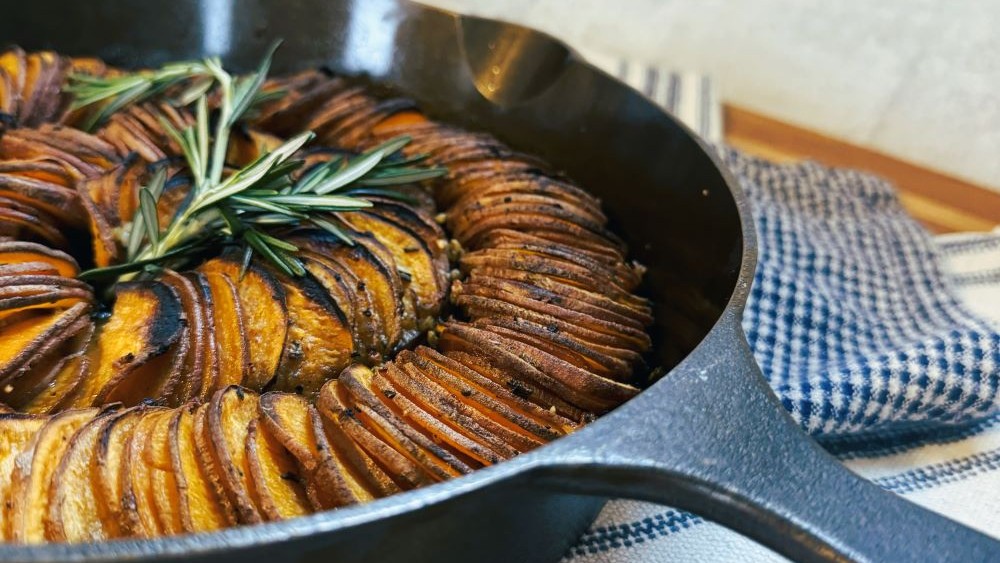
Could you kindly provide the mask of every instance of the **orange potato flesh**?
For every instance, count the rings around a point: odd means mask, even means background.
[[[33,443],[18,456],[13,470],[11,503],[10,538],[17,543],[41,543],[47,540],[45,521],[48,514],[50,483],[57,469],[63,454],[70,445],[70,440],[79,428],[97,415],[98,409],[67,411],[50,419],[46,425],[35,434]]]
[[[90,307],[85,304],[79,304],[65,311],[35,314],[6,326],[0,329],[0,379],[10,374],[21,364],[29,360],[34,353],[49,342],[51,338]]]
[[[172,468],[177,480],[180,494],[180,511],[183,528],[185,532],[198,532],[215,530],[230,526],[234,523],[214,488],[201,457],[209,454],[199,450],[195,434],[195,410],[189,407],[181,407],[179,416],[173,419],[171,424],[170,449]]]
[[[181,501],[177,476],[174,472],[170,447],[170,429],[181,411],[173,408],[168,416],[158,417],[149,434],[149,439],[142,453],[143,458],[150,471],[150,482],[152,491],[153,505],[160,526],[166,534],[171,535],[183,532]]]
[[[308,276],[283,282],[290,321],[283,354],[274,388],[278,390],[301,392],[312,394],[318,391],[323,382],[335,376],[350,363],[353,350],[353,337],[343,313],[325,292],[321,285]]]
[[[213,259],[202,265],[199,270],[206,273],[215,272],[227,275],[236,285],[241,307],[251,361],[251,372],[245,380],[247,386],[254,389],[263,389],[265,385],[273,379],[284,349],[288,325],[288,319],[284,291],[272,275],[259,266],[252,266],[242,277],[240,264],[233,259]]]
[[[156,537],[167,532],[160,511],[163,507],[158,507],[156,503],[157,485],[154,481],[154,472],[158,471],[147,459],[145,452],[148,446],[153,440],[154,429],[158,423],[168,419],[173,414],[168,409],[156,409],[144,413],[132,430],[125,449],[123,462],[121,467],[123,516],[129,530],[140,537]]]
[[[223,487],[238,515],[242,523],[256,523],[263,520],[260,508],[260,501],[256,497],[256,490],[253,484],[246,449],[247,438],[250,424],[256,418],[258,411],[258,398],[256,394],[249,393],[238,387],[230,387],[219,391],[214,395],[207,412],[208,436],[211,448],[219,470]]]
[[[20,242],[6,242],[0,244],[0,264],[14,264],[26,262],[42,262],[50,265],[57,270],[59,275],[69,277],[75,277],[79,269],[75,260],[67,254],[34,243]]]
[[[119,415],[115,413],[106,413],[85,423],[73,438],[68,449],[62,458],[53,476],[50,492],[49,512],[46,523],[48,540],[77,542],[100,541],[108,538],[98,505],[99,501],[94,483],[96,477],[98,444],[106,428]]]
[[[24,450],[31,447],[35,435],[47,422],[49,418],[7,412],[0,414],[0,499],[10,499],[14,496],[13,481],[13,476],[16,460]],[[12,541],[12,536],[10,522],[13,507],[11,502],[2,502],[0,506],[0,538],[4,541]]]
[[[137,522],[130,518],[135,512],[125,510],[135,502],[133,494],[125,489],[124,469],[128,452],[129,439],[134,428],[143,418],[148,409],[141,407],[126,410],[107,425],[98,441],[96,455],[96,478],[94,487],[100,519],[107,525],[106,532],[108,537],[115,538],[135,535],[139,532]]]
[[[302,481],[304,480],[292,456],[258,420],[253,420],[248,430],[247,445],[247,456],[253,486],[257,493],[262,512],[268,520],[279,520],[309,514],[312,510]]]
[[[250,353],[242,307],[234,282],[225,274],[209,271],[204,278],[210,290],[213,307],[213,326],[212,335],[219,358],[218,382],[212,392],[233,384],[239,385],[250,372]]]
[[[91,352],[91,371],[75,400],[76,405],[87,406],[101,401],[117,384],[129,378],[141,367],[151,359],[166,353],[182,332],[179,301],[174,293],[164,284],[149,285],[130,283],[117,285],[116,299],[110,320],[99,328]]]

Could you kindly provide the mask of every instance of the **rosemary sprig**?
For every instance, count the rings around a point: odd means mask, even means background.
[[[101,77],[77,73],[69,74],[66,90],[74,96],[71,109],[75,110],[92,106],[96,106],[81,122],[80,127],[90,132],[114,113],[132,104],[146,100],[183,85],[170,101],[176,106],[188,106],[210,91],[217,82],[234,79],[222,69],[221,59],[214,58],[169,63],[158,69]],[[230,107],[240,116],[254,103],[270,97],[275,93],[261,94],[260,89],[272,57],[281,42],[276,42],[270,49],[257,72],[241,79],[236,79],[238,83],[233,91],[237,98],[236,103]]]
[[[245,167],[227,174],[225,161],[232,127],[245,115],[259,91],[270,64],[269,54],[254,74],[234,79],[214,60],[205,60],[202,67],[189,67],[192,74],[186,77],[171,75],[173,81],[197,77],[204,67],[214,84],[196,98],[195,124],[179,131],[165,121],[162,126],[179,143],[193,180],[190,193],[167,225],[160,229],[158,203],[167,180],[165,170],[160,169],[139,192],[139,207],[130,224],[122,228],[126,263],[84,271],[79,277],[89,280],[128,279],[140,272],[185,265],[202,250],[236,242],[244,246],[245,268],[255,252],[289,275],[303,275],[306,271],[296,256],[297,247],[279,238],[275,230],[308,225],[330,232],[348,244],[354,244],[338,223],[337,213],[362,209],[374,205],[367,197],[393,195],[385,186],[417,182],[445,174],[445,169],[412,166],[420,159],[400,157],[399,150],[411,140],[407,137],[394,138],[354,158],[338,157],[301,172],[304,162],[293,157],[314,135],[310,132],[301,133]],[[211,131],[206,91],[217,87],[220,101],[215,118],[214,135]],[[91,95],[91,103],[118,104],[118,89],[107,89],[108,98]]]

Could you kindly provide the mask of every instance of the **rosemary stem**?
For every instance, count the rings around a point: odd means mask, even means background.
[[[229,137],[232,106],[231,78],[227,75],[220,75],[218,79],[222,85],[220,89],[223,98],[220,108],[213,147],[210,172],[207,182],[211,185],[217,185],[221,180],[229,143]]]

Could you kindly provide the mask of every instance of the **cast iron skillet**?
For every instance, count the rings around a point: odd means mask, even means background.
[[[435,117],[491,132],[516,147],[545,157],[599,195],[638,259],[650,267],[646,292],[657,304],[656,361],[672,370],[638,397],[579,432],[519,458],[453,481],[366,504],[285,522],[237,528],[213,534],[76,546],[0,547],[0,560],[200,559],[254,561],[476,561],[480,562],[555,561],[594,517],[608,496],[658,501],[692,511],[734,529],[791,558],[800,560],[953,561],[1000,560],[1000,542],[919,508],[855,477],[801,433],[769,390],[748,349],[739,322],[755,267],[756,243],[748,206],[739,188],[712,153],[690,131],[630,89],[588,65],[551,37],[515,26],[386,0],[329,1],[125,0],[18,0],[0,3],[0,42],[99,56],[119,65],[136,66],[210,54],[220,55],[235,69],[251,67],[274,38],[286,40],[276,59],[277,71],[325,65],[339,72],[364,75],[414,96]]]

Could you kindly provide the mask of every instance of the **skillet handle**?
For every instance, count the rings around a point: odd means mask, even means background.
[[[722,319],[699,349],[652,388],[584,431],[553,444],[545,459],[553,460],[533,475],[543,486],[572,492],[659,502],[694,512],[749,537],[796,561],[1000,561],[1000,542],[887,492],[850,472],[799,429],[770,390],[754,360],[734,312]]]

